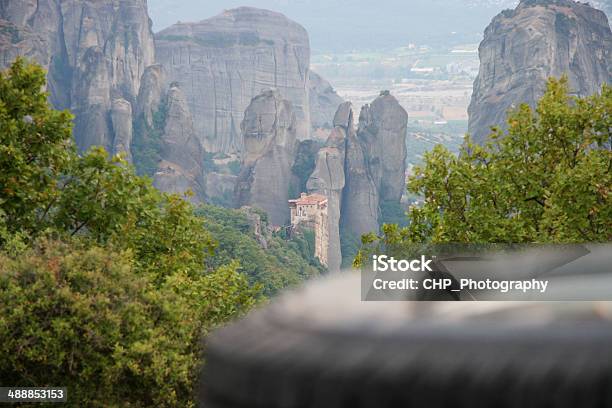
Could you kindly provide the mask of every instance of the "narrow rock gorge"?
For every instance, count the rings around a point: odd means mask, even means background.
[[[474,84],[474,90],[469,110],[469,132],[475,142],[482,143],[487,139],[491,126],[504,126],[507,110],[521,103],[529,103],[532,107],[544,91],[547,77],[568,75],[573,93],[582,96],[590,95],[601,89],[601,83],[612,83],[612,35],[607,17],[604,12],[594,9],[590,5],[569,0],[522,0],[515,10],[507,10],[498,15],[486,29],[484,39],[480,45],[480,72]]]

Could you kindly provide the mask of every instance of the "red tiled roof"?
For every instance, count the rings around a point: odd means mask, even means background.
[[[306,195],[302,194],[300,198],[293,200],[288,201],[291,203],[295,203],[297,205],[310,205],[319,204],[327,201],[326,197],[320,194],[316,194]]]

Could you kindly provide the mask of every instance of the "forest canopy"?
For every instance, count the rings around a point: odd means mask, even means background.
[[[70,404],[81,406],[193,406],[193,389],[202,359],[202,337],[212,328],[244,313],[262,299],[262,285],[240,272],[240,265],[230,258],[225,262],[211,262],[218,244],[193,206],[181,196],[159,193],[149,179],[136,176],[133,168],[120,157],[110,157],[102,148],[94,148],[81,156],[77,153],[72,138],[72,116],[67,112],[54,111],[48,104],[45,90],[45,71],[19,58],[7,71],[0,73],[0,355],[0,384],[24,387],[70,385]]]

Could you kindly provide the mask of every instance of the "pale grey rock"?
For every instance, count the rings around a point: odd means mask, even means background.
[[[384,91],[370,105],[366,105],[362,108],[359,119],[358,137],[363,144],[368,161],[370,172],[380,194],[380,201],[388,201],[399,202],[405,190],[405,178],[407,153],[406,142],[408,114],[388,91]]]
[[[49,59],[49,50],[47,38],[35,32],[28,27],[17,25],[11,22],[0,18],[0,67],[4,68],[9,66],[19,55],[31,60],[41,60],[45,61]]]
[[[333,128],[333,118],[338,106],[344,102],[344,101],[336,92],[329,82],[310,69],[308,78],[311,124],[314,132],[320,129],[324,129],[328,130]]]
[[[266,90],[252,100],[245,112],[241,127],[243,149],[241,163],[241,170],[236,187],[236,199],[238,207],[251,206],[262,209],[268,214],[273,225],[287,225],[289,221],[289,210],[288,203],[291,178],[291,171],[295,157],[297,140],[296,115],[291,102],[283,98],[278,90]]]
[[[204,151],[195,135],[192,117],[185,96],[180,88],[175,86],[168,91],[167,100],[167,113],[163,139],[162,160],[154,177],[154,186],[165,192],[183,194],[190,189],[194,194],[190,201],[197,202],[202,202],[205,197],[204,173],[202,168]]]
[[[105,58],[102,49],[94,45],[86,50],[74,72],[74,79],[71,110],[75,117],[74,134],[77,145],[82,152],[93,146],[101,146],[111,153],[113,145],[113,135],[112,124],[109,119],[111,106],[111,82],[109,76],[108,66],[105,62]]]
[[[345,169],[347,131],[353,126],[351,114],[343,124],[338,124],[331,132],[325,146],[318,151],[315,168],[307,183],[308,192],[321,194],[328,198],[328,221],[329,233],[328,266],[329,271],[334,272],[340,270],[342,259],[340,235],[340,224],[343,192],[346,184]],[[350,107],[349,102],[342,108]]]
[[[293,104],[296,117],[296,134],[300,140],[308,138],[310,118],[307,87],[310,53],[308,34],[303,27],[276,12],[247,7],[228,10],[217,16],[197,23],[178,23],[156,35],[157,59],[166,68],[169,82],[179,82],[186,93],[195,122],[196,132],[206,150],[211,152],[238,153],[242,151],[240,125],[245,111],[252,99],[267,88],[274,87],[289,101]]]
[[[48,85],[51,103],[58,109],[71,109],[76,116],[74,135],[79,147],[82,151],[93,145],[100,145],[112,151],[114,145],[111,112],[112,100],[122,98],[134,105],[140,86],[140,79],[146,67],[154,62],[154,46],[150,20],[147,14],[147,0],[4,0],[0,5],[0,18],[15,26],[18,35],[13,35],[9,44],[0,40],[0,64],[5,67],[12,63],[16,55],[30,56],[48,70]]]
[[[357,239],[364,234],[378,231],[382,203],[386,201],[399,203],[405,187],[404,182],[406,151],[405,142],[407,122],[407,114],[394,97],[385,91],[372,104],[364,106],[361,111],[358,132],[355,131],[353,110],[349,101],[339,105],[332,121],[334,128],[331,132],[324,147],[319,150],[315,167],[307,183],[308,192],[322,194],[328,198],[329,245],[328,252],[330,272],[339,270],[342,260],[340,232],[351,235]]]
[[[131,146],[133,130],[133,126],[132,107],[130,103],[124,99],[116,99],[112,101],[111,115],[111,119],[113,130],[113,148],[112,153],[113,155],[124,154],[126,160],[132,164]]]
[[[338,127],[342,128],[346,130],[353,128],[354,124],[353,123],[353,115],[352,104],[349,102],[345,102],[339,105],[335,113],[332,121],[334,128]]]
[[[601,83],[612,83],[612,35],[607,17],[604,13],[585,4],[567,0],[524,0],[513,10],[504,11],[494,19],[485,32],[485,37],[480,46],[480,72],[474,84],[474,91],[469,109],[469,131],[475,142],[482,143],[487,139],[491,126],[505,127],[507,110],[524,102],[533,106],[544,92],[547,78],[551,76],[558,77],[567,73],[574,94],[583,96],[590,95],[601,89]]]
[[[164,82],[163,67],[158,64],[146,67],[141,80],[141,84],[137,99],[137,104],[138,108],[137,115],[142,115],[145,124],[151,129],[154,125],[154,116],[159,110],[163,100],[164,92]]]
[[[343,200],[341,228],[357,237],[372,232],[377,232],[379,228],[378,222],[380,215],[380,196],[369,166],[369,159],[366,154],[364,147],[351,126],[347,134],[345,170],[346,178],[346,186],[343,193]]]

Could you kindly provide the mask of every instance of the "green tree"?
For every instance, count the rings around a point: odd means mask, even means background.
[[[268,231],[268,222],[264,212],[256,212],[260,219],[260,231],[256,234],[251,223],[243,211],[222,208],[209,205],[203,205],[197,210],[198,214],[204,218],[208,230],[218,244],[214,257],[207,258],[206,262],[209,268],[215,269],[223,265],[239,260],[241,270],[253,284],[261,284],[265,295],[270,296],[277,294],[282,289],[296,285],[305,280],[323,273],[324,269],[314,256],[314,250],[304,237],[293,237],[290,241]]]
[[[546,93],[539,102],[535,111],[525,104],[508,114],[508,130],[495,129],[484,146],[474,145],[468,138],[458,157],[440,145],[425,155],[424,165],[417,168],[408,185],[408,191],[424,198],[424,205],[411,207],[408,214],[410,224],[403,228],[392,224],[384,226],[381,238],[371,234],[362,238],[366,247],[374,243],[390,246],[417,243],[506,243],[599,242],[612,240],[612,197],[610,190],[612,183],[612,88],[604,84],[600,93],[586,98],[569,97],[567,78],[549,80]],[[360,262],[362,254],[355,261]]]
[[[0,352],[0,384],[16,386],[41,386],[68,385],[69,406],[110,407],[193,407],[194,395],[193,390],[201,360],[201,337],[210,328],[242,314],[254,304],[255,294],[244,276],[237,273],[235,265],[226,266],[213,273],[192,277],[185,273],[177,273],[161,284],[154,283],[148,275],[134,272],[135,263],[129,251],[118,251],[108,247],[86,246],[78,242],[64,243],[42,240],[18,257],[10,257],[0,253]]]
[[[260,300],[260,285],[251,284],[236,262],[209,262],[217,245],[193,206],[181,197],[158,192],[147,178],[140,178],[121,157],[110,158],[102,148],[94,148],[82,156],[78,156],[71,137],[71,115],[50,110],[44,90],[45,75],[41,68],[19,60],[0,76],[0,354],[0,384],[21,386],[70,385],[70,406],[91,406],[178,407],[193,406],[193,387],[202,358],[201,338],[212,328],[244,313]]]
[[[48,206],[57,196],[56,182],[74,155],[74,148],[71,142],[71,115],[66,112],[57,112],[50,108],[47,102],[47,94],[41,91],[45,85],[45,72],[37,66],[28,64],[22,59],[18,59],[7,71],[0,72],[0,208],[4,213],[8,230],[14,232],[20,229],[36,229],[40,222],[40,217]]]

